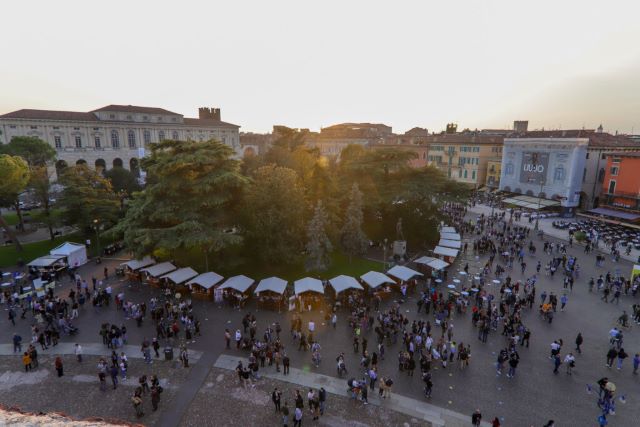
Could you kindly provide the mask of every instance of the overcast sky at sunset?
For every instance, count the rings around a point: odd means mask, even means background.
[[[450,121],[458,122],[460,128],[492,128],[510,126],[514,119],[529,119],[531,128],[594,128],[601,122],[608,131],[640,132],[640,2],[575,0],[535,1],[441,1],[299,1],[120,1],[98,2],[86,1],[10,1],[2,4],[3,23],[0,27],[0,113],[25,108],[87,111],[111,103],[163,107],[193,118],[199,106],[221,106],[223,119],[241,125],[243,131],[268,131],[274,123],[314,129],[336,123],[350,121],[384,122],[400,133],[416,125],[439,131]]]

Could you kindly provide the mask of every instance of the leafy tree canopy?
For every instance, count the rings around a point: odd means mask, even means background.
[[[135,191],[138,191],[141,189],[136,177],[132,172],[122,167],[114,167],[104,173],[104,176],[111,182],[113,189],[116,193],[123,193],[130,197]]]
[[[3,153],[21,157],[32,167],[44,165],[56,157],[56,151],[46,142],[36,137],[19,136],[21,137],[13,137],[9,143],[5,145],[0,145],[0,153]]]

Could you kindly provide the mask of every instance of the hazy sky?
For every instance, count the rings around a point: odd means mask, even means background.
[[[416,125],[439,131],[452,120],[462,128],[509,127],[514,119],[529,119],[531,128],[594,128],[602,122],[606,130],[640,133],[640,1],[530,0],[487,1],[483,0],[355,1],[249,0],[205,1],[28,1],[8,0],[2,4],[3,21],[0,27],[0,113],[26,108],[88,111],[110,103],[157,106],[194,117],[199,106],[221,106],[223,119],[241,125],[244,131],[268,131],[274,123],[314,129],[344,121],[384,122],[400,133]]]

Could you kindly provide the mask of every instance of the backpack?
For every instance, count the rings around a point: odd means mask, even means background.
[[[393,385],[393,381],[391,379],[387,379],[385,382],[385,384],[387,387],[391,387]]]

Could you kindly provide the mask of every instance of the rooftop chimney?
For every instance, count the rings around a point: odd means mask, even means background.
[[[199,107],[201,108],[198,109],[199,115],[199,119],[214,120],[221,120],[221,112],[220,108]]]

